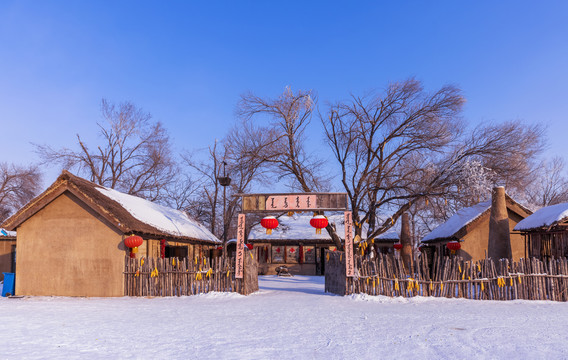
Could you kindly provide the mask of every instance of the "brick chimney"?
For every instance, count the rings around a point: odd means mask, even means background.
[[[505,193],[504,187],[494,187],[492,191],[492,202],[490,212],[488,251],[487,256],[496,260],[503,258],[512,258],[512,254],[510,236],[509,220],[507,212]]]

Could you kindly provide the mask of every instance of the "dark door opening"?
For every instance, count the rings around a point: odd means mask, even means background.
[[[166,246],[165,249],[165,257],[168,258],[174,258],[172,257],[179,258],[186,258],[188,255],[188,247],[184,246]]]
[[[14,273],[15,273],[16,267],[16,245],[12,245],[11,248],[11,272]]]

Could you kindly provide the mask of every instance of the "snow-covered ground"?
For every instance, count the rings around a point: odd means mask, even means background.
[[[75,298],[43,297],[14,299],[0,298],[0,359],[225,359],[379,359],[383,358],[476,359],[485,358],[568,359],[568,304],[539,301],[521,301],[501,302],[422,298],[406,299],[357,295],[342,297],[323,293],[323,277],[296,276],[290,279],[264,275],[260,280],[261,291],[249,296],[225,293],[213,293],[183,298]]]

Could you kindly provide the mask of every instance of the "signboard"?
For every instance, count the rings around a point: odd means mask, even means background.
[[[347,210],[347,193],[290,193],[288,194],[239,194],[242,198],[242,208],[243,212],[267,212],[290,211],[342,211]]]
[[[316,201],[316,195],[277,195],[275,196],[268,196],[266,202],[266,210],[284,211],[305,210],[317,210]]]
[[[345,245],[346,267],[346,277],[352,277],[355,275],[354,268],[353,243],[353,231],[352,216],[351,212],[347,211],[344,213],[345,231]]]
[[[236,253],[235,278],[243,278],[244,261],[244,257],[245,225],[245,214],[238,214],[237,236]]]

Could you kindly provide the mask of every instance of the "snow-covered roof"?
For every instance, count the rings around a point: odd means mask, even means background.
[[[314,229],[310,224],[312,214],[295,214],[291,216],[283,215],[278,217],[279,225],[270,235],[266,234],[266,230],[259,224],[253,226],[247,239],[256,241],[263,240],[277,241],[296,240],[294,241],[303,240],[328,242],[332,239],[324,228],[320,234],[316,234]],[[344,213],[326,216],[330,223],[335,223],[338,236],[343,239],[345,235],[344,220]],[[367,231],[364,229],[362,237],[364,239]]]
[[[97,187],[96,189],[104,195],[117,202],[134,217],[140,221],[173,236],[179,236],[211,241],[216,242],[222,242],[200,223],[192,219],[184,212],[157,204],[142,198],[130,195],[105,187]]]
[[[16,237],[17,234],[16,231],[9,231],[2,228],[0,228],[0,237],[4,236],[5,237]]]
[[[55,182],[42,193],[32,200],[3,223],[2,226],[10,230],[15,230],[22,224],[44,207],[51,203],[56,198],[65,193],[72,194],[124,234],[138,234],[150,238],[158,239],[162,238],[185,242],[202,242],[208,244],[215,244],[222,243],[209,230],[198,222],[192,219],[185,212],[163,206],[141,198],[104,187],[74,175],[65,169]]]
[[[376,237],[376,240],[383,241],[399,241],[400,239],[400,228],[395,226],[391,228],[385,232]]]
[[[490,209],[491,205],[491,200],[482,202],[470,207],[461,209],[457,212],[445,222],[437,227],[423,238],[421,242],[427,242],[439,239],[451,238],[464,227],[481,216],[486,211]]]
[[[514,228],[515,231],[524,231],[539,228],[552,226],[568,218],[568,203],[562,203],[542,208],[537,211],[533,214],[520,221]]]

